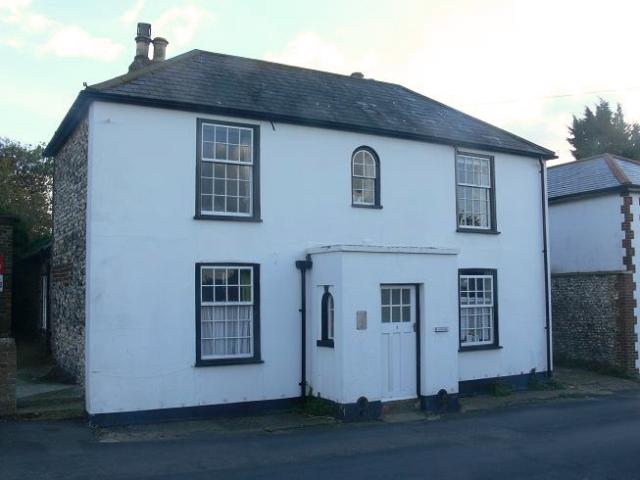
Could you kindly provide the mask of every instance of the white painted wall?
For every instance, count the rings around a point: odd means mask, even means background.
[[[549,229],[551,268],[552,273],[586,272],[593,271],[615,271],[623,269],[622,258],[624,254],[621,242],[624,237],[621,227],[622,218],[620,210],[622,203],[619,193],[553,204],[549,206]]]
[[[456,332],[425,338],[424,392],[435,393],[437,384],[455,389],[454,370],[461,381],[545,369],[544,294],[539,166],[536,159],[499,154],[495,157],[498,228],[501,235],[465,234],[455,232],[454,152],[453,147],[290,125],[259,122],[261,130],[261,223],[194,221],[196,126],[197,114],[96,102],[90,109],[90,131],[87,292],[87,409],[90,414],[294,397],[299,394],[300,356],[299,273],[293,264],[309,247],[337,244],[361,244],[431,246],[458,248],[457,265],[447,259],[448,267],[430,259],[421,267],[393,259],[376,260],[379,270],[359,257],[343,259],[342,277],[335,280],[354,292],[352,299],[334,291],[337,308],[351,318],[362,303],[375,311],[372,285],[405,276],[423,279],[425,319],[457,326],[456,268],[498,268],[501,351],[457,353]],[[194,368],[195,348],[194,264],[205,261],[255,262],[261,264],[262,288],[261,320],[263,365]],[[372,345],[363,344],[359,361],[345,355],[343,340],[361,338],[351,322],[333,352],[312,367],[319,376],[318,390],[342,392],[342,399],[356,399],[359,391],[375,393]],[[350,155],[360,144],[374,148],[382,159],[382,210],[351,208],[350,192]],[[342,368],[342,383],[332,383],[330,372]],[[319,309],[318,293],[314,290],[309,303]]]
[[[419,284],[421,331],[421,395],[434,395],[442,388],[453,394],[458,391],[457,251],[453,250],[437,251],[430,253],[339,252],[312,254],[313,268],[311,276],[313,285],[331,283],[332,274],[341,279],[335,290],[340,293],[340,301],[336,303],[336,321],[335,358],[339,358],[339,367],[332,371],[323,368],[323,364],[332,349],[311,345],[310,355],[313,364],[318,366],[310,377],[311,385],[326,384],[324,376],[328,374],[340,378],[335,384],[336,390],[327,392],[325,397],[343,403],[354,403],[361,395],[371,400],[381,400],[383,387],[382,376],[380,286],[384,284]],[[358,311],[367,311],[367,329],[361,330],[356,329],[356,315]],[[308,320],[315,325],[320,325],[320,304],[318,300]],[[435,326],[449,327],[449,331],[445,333],[434,333]],[[322,393],[320,388],[313,389]]]

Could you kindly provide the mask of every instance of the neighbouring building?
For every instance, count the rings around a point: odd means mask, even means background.
[[[640,369],[638,335],[638,279],[636,249],[640,233],[640,162],[608,153],[548,168],[548,191],[551,252],[552,296],[554,325],[553,346],[556,359],[591,364],[595,366],[612,367],[633,373]]]
[[[310,393],[334,402],[342,418],[377,416],[384,401],[419,399],[424,409],[455,405],[457,397],[502,381],[522,388],[532,376],[551,371],[550,316],[547,293],[545,160],[555,157],[553,152],[398,85],[366,78],[361,74],[341,75],[198,50],[164,60],[166,39],[151,39],[149,24],[139,24],[136,58],[128,73],[81,91],[47,147],[46,155],[55,157],[54,216],[50,293],[52,350],[58,362],[86,386],[86,410],[96,424],[213,414],[278,406]],[[149,44],[154,43],[154,59],[148,59]]]

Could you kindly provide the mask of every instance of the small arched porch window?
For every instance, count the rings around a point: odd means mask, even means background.
[[[317,346],[334,347],[335,317],[334,300],[332,295],[329,291],[329,287],[325,285],[325,291],[323,294],[321,301],[321,339],[317,341]]]

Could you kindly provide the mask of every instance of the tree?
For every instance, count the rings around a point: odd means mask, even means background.
[[[631,158],[640,159],[640,126],[637,122],[629,124],[625,121],[622,106],[618,103],[614,113],[607,101],[601,99],[595,106],[595,112],[588,105],[585,109],[583,118],[577,118],[574,114],[572,125],[569,129],[570,135],[567,139],[573,148],[571,152],[576,159],[604,153],[611,153]]]
[[[0,214],[9,214],[18,217],[15,234],[16,248],[18,253],[27,249],[28,245],[48,239],[51,235],[52,211],[53,160],[42,157],[43,145],[31,146],[0,137]]]

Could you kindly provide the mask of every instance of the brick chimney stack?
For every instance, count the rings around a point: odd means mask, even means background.
[[[151,38],[151,24],[147,23],[137,23],[137,34],[135,38],[136,46],[136,53],[133,61],[129,67],[129,72],[135,71],[148,65],[152,62],[149,58],[149,46],[152,41]]]

